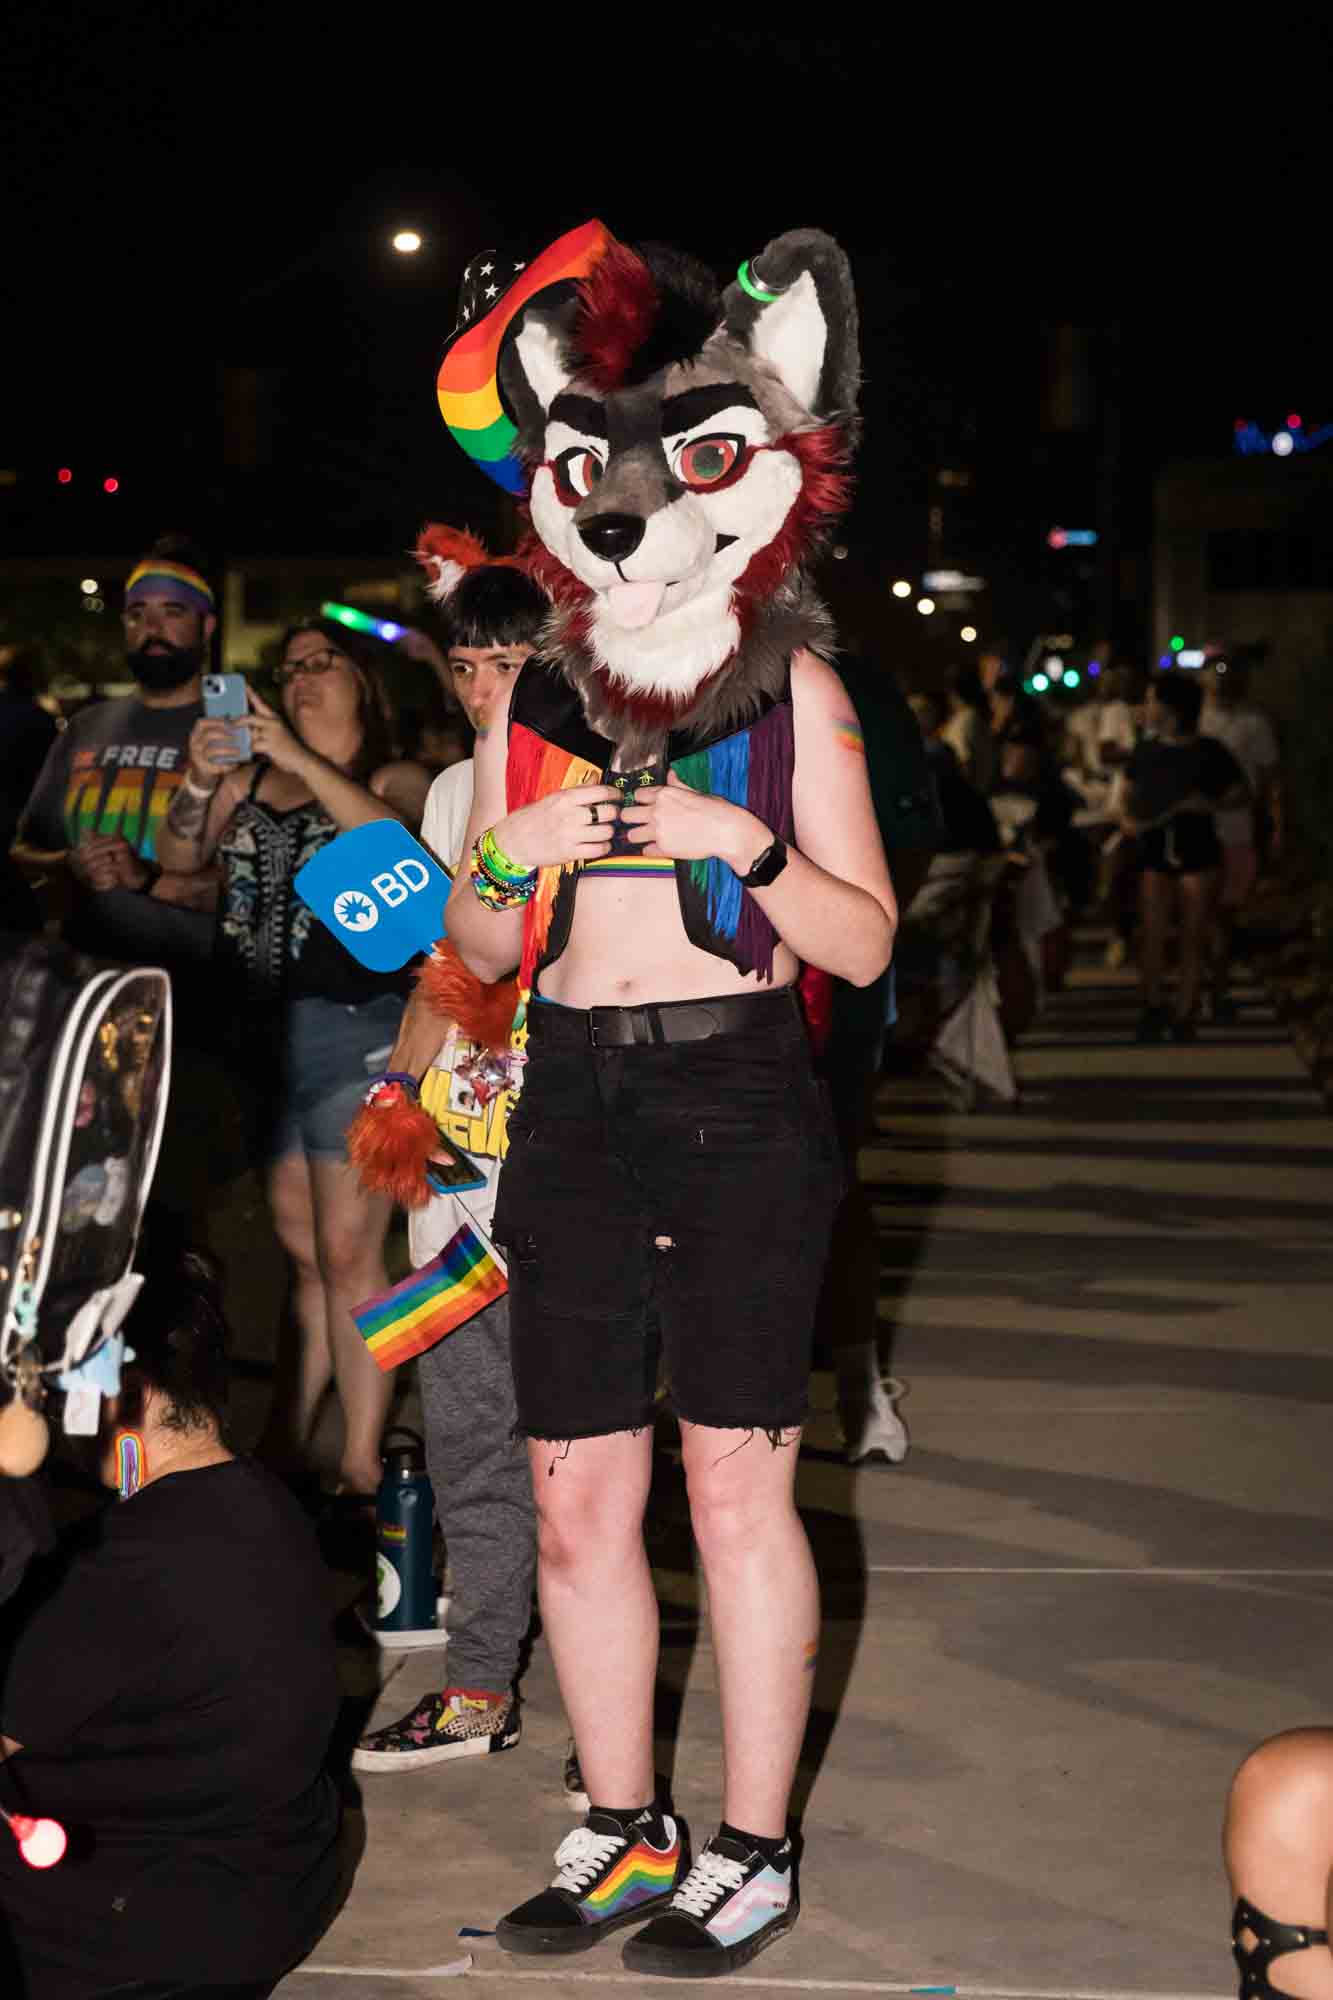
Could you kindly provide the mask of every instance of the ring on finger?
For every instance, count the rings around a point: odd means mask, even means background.
[[[600,823],[599,818],[598,807],[596,803],[590,803],[588,809],[591,825],[596,826]]]

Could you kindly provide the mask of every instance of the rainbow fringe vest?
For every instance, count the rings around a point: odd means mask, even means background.
[[[558,790],[602,781],[610,769],[616,746],[588,727],[579,696],[552,662],[534,658],[525,665],[512,699],[508,740],[507,805],[511,813]],[[744,806],[785,839],[792,839],[793,724],[789,676],[779,697],[760,696],[751,722],[701,739],[687,732],[670,734],[665,745],[666,762],[687,785]],[[674,863],[683,925],[692,944],[770,981],[777,934],[728,864],[714,858]],[[542,968],[560,956],[568,937],[581,867],[576,862],[542,868],[535,893],[527,905],[519,987],[531,993]]]

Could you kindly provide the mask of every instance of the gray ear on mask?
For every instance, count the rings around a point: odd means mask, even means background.
[[[821,420],[839,419],[850,429],[854,428],[860,380],[858,317],[850,266],[840,246],[824,232],[802,228],[778,236],[741,266],[740,274],[723,295],[724,330],[773,370],[802,409]]]

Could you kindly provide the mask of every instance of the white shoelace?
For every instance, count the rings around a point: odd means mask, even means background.
[[[555,1858],[558,1872],[550,1887],[579,1895],[590,1885],[606,1862],[629,1844],[624,1838],[596,1833],[585,1827],[579,1827],[569,1833],[556,1851]]]
[[[743,1865],[710,1849],[705,1849],[694,1863],[685,1881],[674,1894],[671,1907],[681,1909],[698,1918],[706,1918],[712,1905],[724,1895],[739,1889],[745,1881],[746,1870]]]

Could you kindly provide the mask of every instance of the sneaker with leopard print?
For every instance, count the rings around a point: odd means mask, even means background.
[[[498,1752],[515,1746],[522,1735],[517,1701],[511,1691],[501,1695],[449,1686],[439,1693],[428,1694],[401,1720],[364,1736],[351,1758],[352,1768],[359,1772],[408,1771],[456,1758]]]

